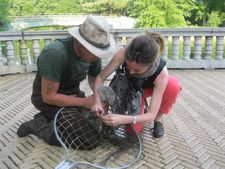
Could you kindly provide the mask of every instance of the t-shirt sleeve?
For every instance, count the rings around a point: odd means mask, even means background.
[[[40,75],[49,80],[51,80],[55,81],[60,82],[61,76],[63,72],[63,68],[65,64],[65,58],[60,52],[55,49],[48,49],[50,50],[46,50],[42,51],[42,52],[38,58],[37,64],[38,70],[40,74]]]
[[[98,59],[98,60],[92,63],[89,69],[88,75],[96,77],[100,72],[102,68],[101,59]]]

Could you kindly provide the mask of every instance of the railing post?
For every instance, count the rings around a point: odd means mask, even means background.
[[[216,39],[216,57],[214,57],[218,60],[223,59],[223,55],[224,45],[224,36],[217,36]]]
[[[2,45],[0,45],[0,57],[3,57],[2,49]]]
[[[20,40],[20,52],[21,64],[25,65],[26,63],[27,65],[28,61],[27,48],[24,40]]]
[[[2,45],[0,45],[0,66],[4,65],[4,59],[5,59],[2,52]]]
[[[13,41],[11,40],[7,40],[6,43],[6,47],[7,53],[6,51],[6,56],[8,60],[7,65],[10,66],[16,65],[15,56],[14,48],[13,43]]]
[[[168,58],[168,37],[166,36],[164,36],[164,51],[162,55],[162,58],[165,60],[169,59]]]
[[[178,60],[179,58],[179,44],[180,46],[179,41],[179,36],[173,36],[172,39],[172,59],[174,60]]]
[[[184,40],[183,43],[183,60],[189,60],[190,58],[190,52],[191,54],[190,46],[191,40],[190,42],[191,37],[189,36],[184,36],[183,39]]]
[[[214,37],[210,36],[206,36],[205,51],[205,55],[204,59],[208,60],[212,59],[212,38]]]
[[[197,36],[195,37],[194,48],[194,59],[197,60],[201,60],[201,43],[202,37],[201,36]]]
[[[38,39],[34,39],[32,40],[33,44],[33,48],[35,60],[34,62],[36,63],[38,57],[40,53],[40,49],[39,40]]]

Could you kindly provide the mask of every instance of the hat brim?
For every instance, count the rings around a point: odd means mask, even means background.
[[[69,34],[73,36],[75,38],[86,48],[92,53],[98,57],[100,58],[111,57],[115,54],[116,50],[116,44],[114,39],[112,35],[110,33],[110,46],[106,48],[99,48],[93,45],[88,42],[80,35],[79,31],[79,27],[72,27],[74,28],[69,28],[68,33],[69,31]]]

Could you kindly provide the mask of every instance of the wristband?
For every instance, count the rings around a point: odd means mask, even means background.
[[[133,116],[132,124],[134,124],[132,125],[136,124],[136,116]]]

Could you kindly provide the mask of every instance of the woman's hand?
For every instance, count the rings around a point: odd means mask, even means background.
[[[100,117],[105,124],[109,126],[117,126],[122,124],[126,124],[125,120],[126,116],[125,115],[115,114],[107,114],[109,115],[101,116]]]

